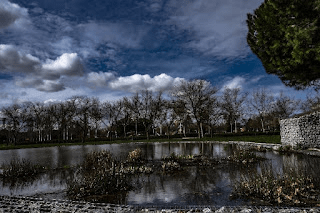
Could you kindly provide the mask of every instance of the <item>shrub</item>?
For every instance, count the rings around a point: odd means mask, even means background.
[[[36,164],[31,163],[31,161],[24,159],[17,159],[15,158],[11,160],[9,164],[3,164],[2,167],[3,170],[2,175],[3,178],[8,179],[14,180],[19,179],[27,179],[35,176],[44,171],[44,167],[41,166]]]
[[[68,183],[67,194],[70,198],[78,200],[79,199],[84,199],[99,195],[100,196],[107,195],[111,195],[123,192],[129,190],[131,187],[129,183],[128,178],[121,170],[123,166],[121,162],[114,160],[110,152],[104,150],[99,152],[92,152],[87,155],[78,172],[78,178]]]
[[[143,157],[142,159],[142,150],[139,148],[138,148],[130,152],[129,153],[127,159],[128,162],[138,162],[142,161]]]
[[[236,197],[256,199],[262,200],[270,204],[281,205],[287,205],[300,206],[313,204],[318,204],[320,200],[319,193],[320,191],[316,189],[311,178],[309,177],[290,175],[286,174],[282,176],[279,175],[275,176],[270,172],[263,172],[263,174],[254,174],[248,177],[241,177],[240,181],[236,183],[233,191],[232,196]]]

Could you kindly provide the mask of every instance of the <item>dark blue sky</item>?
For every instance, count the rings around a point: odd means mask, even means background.
[[[306,91],[298,92],[284,86],[276,76],[267,75],[260,61],[251,51],[246,42],[246,15],[253,12],[262,2],[262,0],[101,0],[9,0],[1,0],[0,5],[0,70],[1,106],[24,101],[33,101],[64,100],[74,95],[96,96],[103,100],[107,99],[112,100],[142,89],[150,89],[156,91],[162,89],[169,89],[182,79],[192,79],[199,78],[207,80],[219,88],[228,87],[233,88],[240,87],[244,91],[251,91],[256,88],[265,87],[277,94],[281,91],[297,97],[304,97]]]

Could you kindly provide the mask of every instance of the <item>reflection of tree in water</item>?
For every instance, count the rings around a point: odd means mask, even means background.
[[[42,185],[44,183],[49,186],[53,188],[63,188],[65,187],[68,180],[73,179],[74,173],[74,169],[61,169],[47,170],[46,172],[36,175],[34,175],[22,178],[2,178],[2,185],[3,189],[8,187],[11,191],[19,193],[20,191],[24,191],[32,188],[32,186]]]
[[[221,179],[220,174],[211,167],[212,168],[202,168],[197,166],[195,167],[190,168],[189,172],[189,176],[188,183],[186,183],[186,186],[189,186],[189,194],[186,195],[186,199],[187,203],[188,203],[192,202],[196,204],[211,203],[211,198],[210,194],[216,189],[216,181],[220,179]]]
[[[290,155],[284,155],[283,157],[283,161],[284,173],[291,174],[295,174],[300,176],[311,177],[314,183],[317,187],[320,187],[320,178],[319,174],[320,168],[320,159],[319,157],[311,156],[300,154],[292,154]]]

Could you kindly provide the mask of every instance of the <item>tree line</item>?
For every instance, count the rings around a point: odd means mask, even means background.
[[[125,97],[116,101],[100,101],[97,97],[75,96],[63,102],[49,103],[48,104],[27,102],[20,104],[15,104],[1,109],[2,121],[2,128],[1,132],[2,142],[15,144],[23,142],[36,143],[59,141],[79,141],[83,142],[90,138],[105,139],[113,140],[119,137],[127,139],[140,136],[150,139],[150,135],[155,135],[169,137],[173,135],[187,136],[192,134],[202,139],[207,133],[211,136],[216,132],[233,132],[244,131],[279,131],[279,119],[287,118],[299,112],[305,112],[319,107],[320,97],[319,92],[314,96],[308,96],[306,101],[296,100],[282,93],[277,97],[273,96],[271,92],[264,88],[255,90],[250,93],[244,93],[238,88],[233,89],[227,88],[219,90],[208,82],[204,80],[194,80],[190,81],[182,81],[171,90],[169,94],[144,90],[136,93],[130,97]]]

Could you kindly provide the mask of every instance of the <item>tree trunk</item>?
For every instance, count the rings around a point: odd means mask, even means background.
[[[265,132],[264,123],[262,117],[261,119],[261,123],[263,132]]]
[[[138,130],[137,117],[135,120],[135,133],[137,137],[138,135]]]

